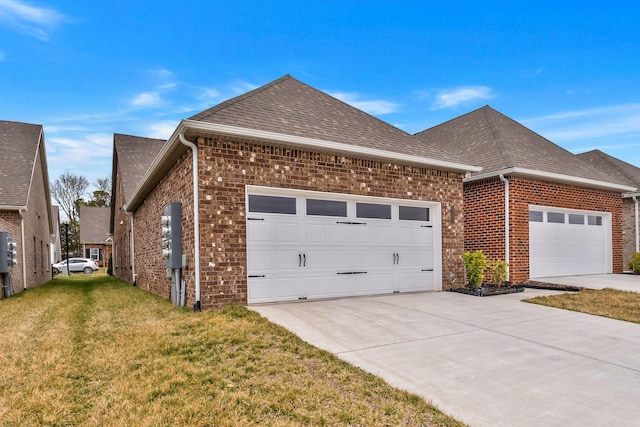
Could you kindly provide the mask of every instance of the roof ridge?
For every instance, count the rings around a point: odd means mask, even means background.
[[[495,119],[487,114],[488,110],[493,114],[498,114],[516,123],[514,120],[492,108],[488,104],[484,107],[482,107],[481,111],[486,120],[489,125],[489,128],[499,149],[500,154],[506,166],[509,167],[515,166],[515,161],[514,156],[510,147],[506,142],[506,136],[502,130],[502,128],[495,123]]]
[[[484,106],[463,114],[459,116],[456,116],[452,118],[441,123],[439,123],[429,128],[423,130],[412,135],[416,136],[424,133],[431,130],[445,125],[455,120],[456,121],[462,118],[478,112],[486,108],[487,107],[491,108],[488,104]]]
[[[190,117],[189,120],[201,120],[195,117],[203,116],[203,118],[225,109],[241,101],[245,100],[278,84],[289,79],[296,80],[288,73],[277,79],[235,97],[226,100],[214,106],[204,110]]]
[[[603,159],[603,160],[626,178],[630,180],[631,182],[640,184],[640,176],[631,176],[627,173],[626,169],[620,167],[620,166],[617,162],[623,163],[625,167],[626,166],[630,166],[639,170],[640,173],[640,168],[639,168],[616,157],[607,154],[600,150],[597,149],[593,150],[597,156]]]

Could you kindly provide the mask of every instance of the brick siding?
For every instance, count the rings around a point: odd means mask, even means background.
[[[219,307],[230,302],[247,304],[245,193],[245,185],[254,185],[391,198],[442,202],[442,235],[443,289],[449,286],[448,274],[453,273],[462,278],[461,256],[464,246],[464,231],[462,174],[373,160],[368,160],[272,146],[234,138],[200,137],[197,141],[199,152],[201,300],[203,309]],[[193,261],[193,202],[191,164],[191,151],[183,154],[136,211],[134,217],[137,284],[141,287],[164,297],[169,297],[170,281],[166,276],[161,251],[160,218],[164,205],[170,202],[182,202],[183,253],[189,255],[189,267],[183,271],[187,284],[187,307],[195,302]],[[114,242],[120,241],[125,233],[120,231],[114,237]],[[455,221],[451,221],[452,207]]]
[[[620,193],[574,186],[522,177],[508,176],[510,184],[510,278],[512,282],[521,282],[529,279],[529,222],[528,215],[529,205],[551,206],[560,208],[608,212],[612,214],[612,239],[613,273],[622,273],[622,199]],[[504,192],[505,184],[498,177],[470,182],[464,184],[465,230],[465,251],[481,250],[491,259],[505,259],[504,208]]]
[[[635,218],[635,202],[630,198],[625,198],[622,203],[623,243],[623,266],[625,270],[628,270],[628,264],[632,256],[636,251],[636,241]]]

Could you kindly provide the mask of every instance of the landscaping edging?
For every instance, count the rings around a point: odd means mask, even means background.
[[[447,291],[482,297],[515,293],[524,292],[525,287],[522,285],[498,286],[494,286],[486,285],[480,288],[472,289],[467,287],[461,288],[451,288],[447,289]]]
[[[583,288],[569,285],[555,284],[543,282],[533,281],[529,280],[522,285],[527,288],[537,289],[552,290],[572,292],[578,292]]]

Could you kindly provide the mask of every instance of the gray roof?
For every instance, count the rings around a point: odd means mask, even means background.
[[[116,179],[116,165],[119,169],[124,191],[125,201],[129,201],[136,187],[144,175],[148,170],[167,140],[147,138],[120,134],[114,134],[114,151],[112,180]]]
[[[616,158],[596,149],[588,152],[582,153],[577,155],[579,158],[601,170],[614,178],[618,181],[633,187],[640,189],[640,168]]]
[[[367,113],[297,80],[288,74],[279,79],[235,98],[226,101],[191,117],[190,120],[238,127],[334,142],[375,149],[461,164],[462,159],[435,146],[423,144],[416,140],[409,134]]]
[[[605,183],[618,183],[615,179],[605,173],[583,161],[573,154],[489,106],[486,106],[424,131],[417,133],[416,137],[428,144],[456,154],[467,162],[472,162],[483,167],[483,171],[475,174],[484,174],[512,168],[517,168],[598,181]]]
[[[0,121],[0,206],[15,206],[27,206],[35,159],[36,160],[43,128],[39,125],[7,121]],[[48,177],[44,178],[48,186]]]
[[[109,233],[110,219],[111,209],[108,207],[100,207],[80,206],[80,242],[83,244],[105,244],[110,236]]]

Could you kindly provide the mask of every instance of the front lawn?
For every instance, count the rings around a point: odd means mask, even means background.
[[[69,279],[57,278],[46,285],[0,301],[0,367],[0,423],[4,426],[44,425],[231,426],[255,424],[278,425],[398,425],[459,426],[463,424],[444,414],[417,396],[393,388],[378,378],[348,364],[328,353],[306,344],[295,336],[244,307],[228,306],[219,312],[194,313],[186,309],[172,307],[170,302],[110,277],[77,275]]]
[[[631,322],[640,323],[640,293],[610,289],[599,290],[583,289],[580,292],[538,297],[522,301],[543,305],[575,311]]]

